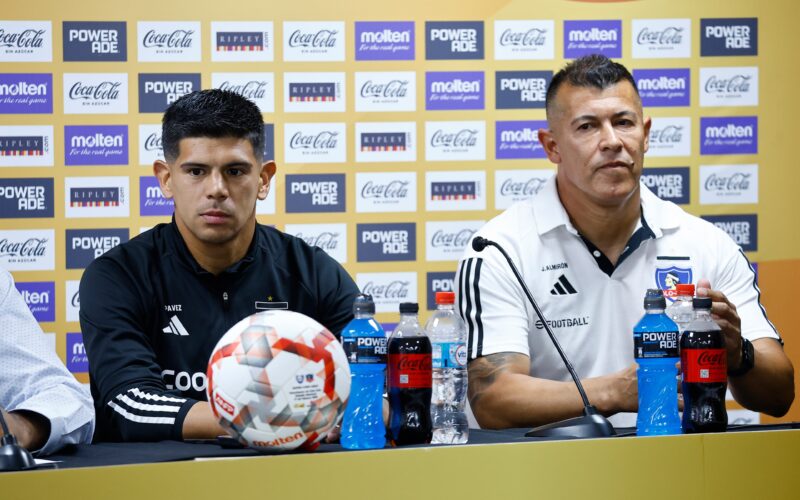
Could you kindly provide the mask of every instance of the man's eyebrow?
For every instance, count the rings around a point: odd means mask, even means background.
[[[222,167],[225,168],[237,167],[241,168],[246,167],[252,167],[252,163],[245,161],[233,161],[223,165]],[[200,162],[185,162],[179,165],[182,168],[209,168],[210,165]]]
[[[581,121],[588,120],[596,120],[598,116],[590,114],[584,114],[586,115],[581,115],[573,119],[569,124],[573,125]],[[617,118],[631,116],[635,117],[636,113],[631,110],[624,110],[616,113],[611,117],[615,119]]]

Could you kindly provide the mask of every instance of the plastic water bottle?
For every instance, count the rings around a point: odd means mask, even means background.
[[[432,343],[432,390],[431,415],[433,423],[433,433],[432,444],[459,444],[466,443],[468,439],[468,422],[465,411],[467,388],[467,359],[466,330],[463,322],[454,309],[454,301],[455,297],[453,292],[436,292],[437,309],[427,323],[425,330]]]
[[[686,327],[694,318],[694,314],[692,302],[695,290],[694,284],[678,284],[676,287],[677,295],[674,302],[667,307],[666,313],[677,325],[681,334],[682,334]]]
[[[665,313],[666,301],[661,291],[657,289],[649,289],[644,301],[645,315],[634,328],[634,356],[639,366],[637,373],[638,381],[638,397],[637,436],[681,434],[681,424],[678,410],[677,387],[676,383],[678,356],[678,327]]]
[[[385,334],[381,326],[374,320],[375,306],[372,296],[361,294],[356,297],[353,307],[354,318],[344,329],[341,334],[342,343],[350,365],[351,375],[351,390],[349,400],[343,417],[340,441],[342,446],[347,449],[368,449],[383,448],[386,443],[386,431],[383,419],[383,396],[385,381],[387,346]]]

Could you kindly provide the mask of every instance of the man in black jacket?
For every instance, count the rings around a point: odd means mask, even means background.
[[[275,162],[263,158],[263,118],[254,103],[234,93],[218,90],[207,90],[186,95],[171,105],[164,114],[162,139],[166,161],[156,160],[153,168],[165,197],[175,199],[174,221],[159,225],[96,259],[85,271],[80,284],[81,306],[80,321],[90,366],[91,388],[97,416],[95,440],[132,441],[208,438],[223,434],[206,401],[206,368],[211,351],[221,336],[238,321],[260,310],[289,309],[313,317],[337,335],[352,317],[351,308],[358,288],[344,269],[320,249],[255,221],[256,199],[265,200],[276,169]]]

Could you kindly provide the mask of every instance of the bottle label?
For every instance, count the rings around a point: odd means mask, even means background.
[[[678,331],[669,331],[667,332],[634,332],[634,358],[639,359],[666,358],[676,358],[679,356],[678,351]]]
[[[465,345],[460,342],[434,342],[432,345],[432,364],[433,368],[465,368],[467,360],[467,350]]]
[[[346,337],[342,338],[342,344],[349,363],[352,364],[385,364],[387,357],[387,339],[384,337],[361,336],[357,337]]]
[[[683,381],[689,383],[718,383],[727,381],[727,354],[725,348],[715,349],[697,349],[683,348],[681,351],[681,372]]]
[[[389,364],[389,382],[391,387],[396,388],[431,388],[432,384],[432,359],[430,354],[391,354],[388,356]]]

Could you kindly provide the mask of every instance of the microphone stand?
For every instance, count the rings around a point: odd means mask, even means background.
[[[479,253],[487,246],[492,246],[498,249],[506,260],[532,306],[570,374],[580,394],[584,407],[582,416],[556,422],[537,427],[526,433],[526,437],[569,437],[580,438],[605,437],[617,435],[610,422],[591,405],[583,387],[572,365],[563,350],[517,268],[505,250],[497,243],[482,237],[475,237],[472,242],[472,248]]]
[[[18,471],[32,469],[36,467],[35,461],[29,451],[17,444],[16,438],[11,434],[4,417],[2,411],[0,411],[0,425],[2,426],[3,434],[2,439],[0,439],[0,472],[11,471]]]

